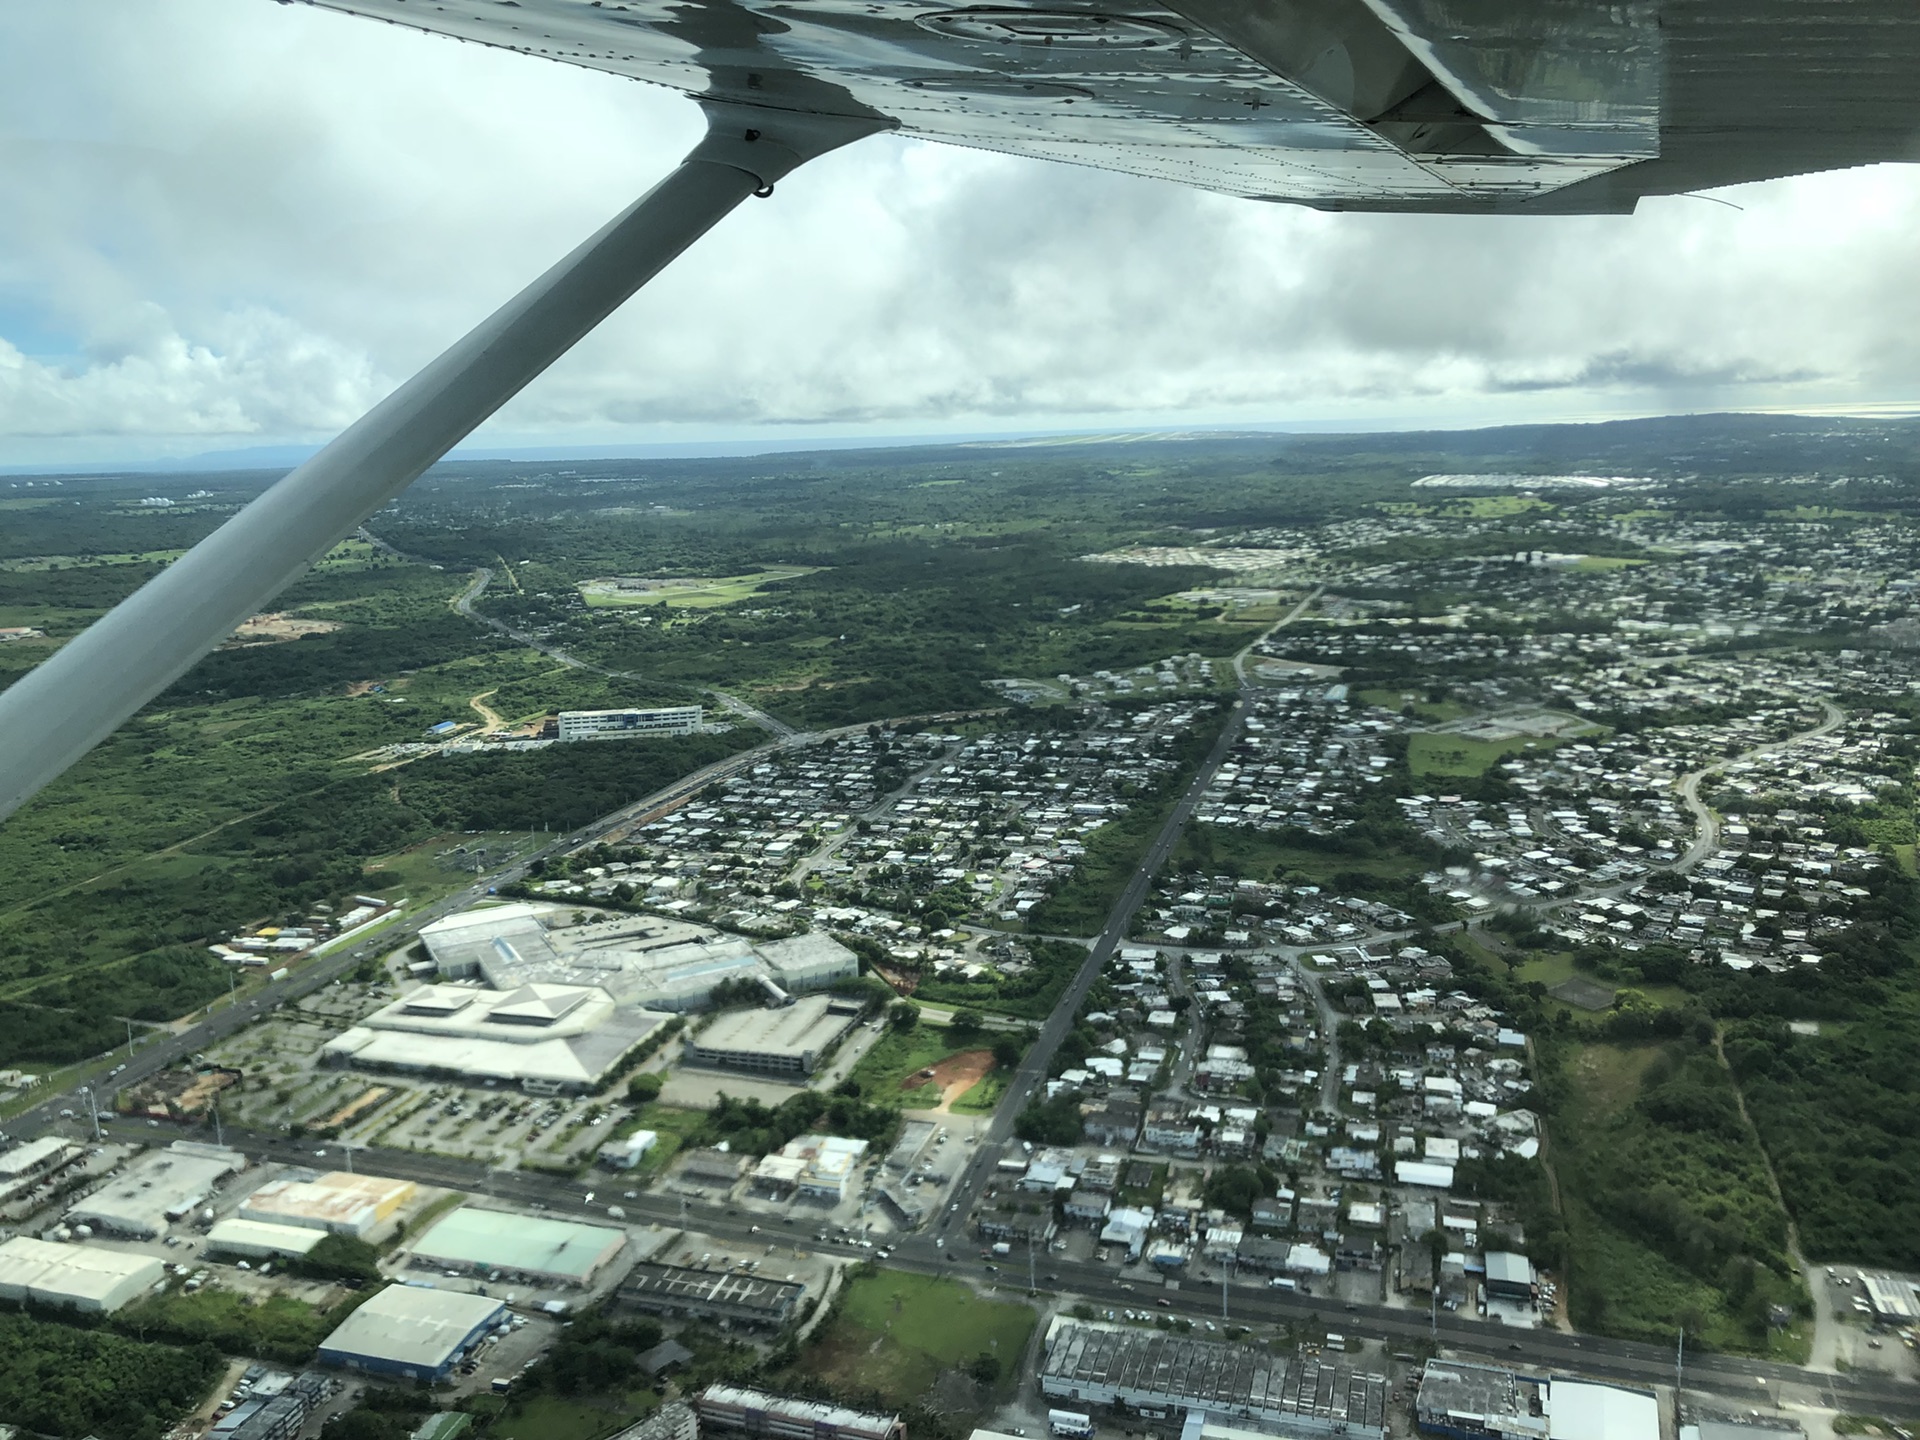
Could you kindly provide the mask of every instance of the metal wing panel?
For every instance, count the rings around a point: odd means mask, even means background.
[[[731,103],[874,117],[931,140],[1084,164],[1245,196],[1354,209],[1565,212],[1629,210],[1639,196],[1885,159],[1920,160],[1920,6],[1909,0],[1048,0],[959,6],[947,0],[308,0],[304,2],[644,80]]]
[[[1608,105],[1592,48],[1574,50],[1581,62],[1469,66],[1449,49],[1443,0],[1406,0],[1407,13],[1370,14],[1363,0],[1310,0],[1312,25],[1248,29],[1245,16],[1277,11],[1273,1],[1169,3],[952,6],[931,0],[316,0],[307,2],[742,103],[890,117],[905,131],[933,140],[1110,169],[1238,195],[1332,206],[1459,208],[1523,199],[1628,162],[1648,151],[1635,104]],[[1421,119],[1356,113],[1368,96],[1433,83],[1415,42],[1484,87],[1502,129],[1494,133],[1478,114],[1439,128]],[[1561,78],[1560,93],[1537,102],[1519,81],[1536,72]],[[1613,34],[1634,29],[1644,3],[1612,5]],[[1389,81],[1355,81],[1369,66]],[[1448,95],[1449,120],[1460,118],[1461,101]],[[1447,143],[1461,136],[1468,149],[1453,154]]]

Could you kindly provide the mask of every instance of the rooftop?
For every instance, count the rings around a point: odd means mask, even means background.
[[[501,1300],[457,1292],[398,1284],[383,1289],[361,1305],[321,1343],[322,1357],[331,1355],[375,1358],[429,1370],[439,1369],[477,1331],[505,1311]]]
[[[560,1275],[582,1282],[625,1245],[625,1233],[617,1228],[475,1208],[468,1205],[445,1216],[411,1246],[415,1256],[440,1263],[474,1265],[490,1269]]]

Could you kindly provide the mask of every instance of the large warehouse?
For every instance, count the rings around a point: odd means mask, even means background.
[[[585,1286],[617,1256],[626,1243],[625,1232],[615,1228],[467,1207],[446,1215],[411,1247],[416,1261],[433,1267],[496,1276],[532,1284]]]
[[[605,991],[621,1009],[685,1012],[705,1007],[714,988],[727,981],[770,981],[789,995],[817,991],[858,974],[858,957],[827,935],[810,933],[775,941],[753,942],[682,921],[647,915],[601,917],[584,924],[570,924],[574,908],[523,903],[487,906],[433,922],[419,934],[442,979],[477,980],[495,990],[507,991],[530,985],[594,987]]]
[[[1387,1383],[1382,1375],[1358,1373],[1339,1362],[1302,1353],[1279,1358],[1257,1349],[1203,1341],[1173,1333],[1059,1319],[1049,1329],[1041,1378],[1042,1391],[1052,1399],[1118,1407],[1143,1415],[1165,1417],[1184,1410],[1200,1410],[1219,1417],[1284,1426],[1288,1435],[1341,1435],[1353,1440],[1385,1440]]]
[[[709,1386],[693,1399],[702,1434],[740,1434],[772,1440],[905,1440],[906,1431],[898,1415],[858,1411],[834,1404],[717,1384]]]
[[[343,1032],[323,1046],[323,1059],[370,1069],[501,1080],[538,1094],[589,1090],[670,1017],[649,1010],[617,1007],[606,990],[593,986],[529,983],[510,989],[487,989],[468,984],[422,985]]]
[[[66,1219],[112,1234],[149,1240],[163,1234],[170,1223],[186,1217],[206,1201],[223,1179],[246,1168],[246,1158],[238,1152],[192,1141],[176,1141],[165,1149],[149,1151],[131,1162],[122,1173],[68,1210]]]
[[[57,1244],[20,1235],[0,1245],[0,1300],[33,1302],[95,1313],[113,1312],[164,1279],[164,1263],[157,1258],[83,1244]]]
[[[724,1012],[683,1042],[683,1058],[690,1063],[733,1069],[797,1080],[811,1075],[857,1022],[863,1006],[857,1001],[816,994],[780,1007]]]
[[[1496,1367],[1449,1360],[1431,1360],[1427,1364],[1416,1401],[1416,1421],[1421,1432],[1461,1440],[1659,1440],[1661,1430],[1656,1399],[1650,1392],[1584,1381],[1523,1375]]]
[[[228,1219],[217,1222],[210,1230],[207,1239],[207,1253],[235,1256],[253,1260],[304,1257],[326,1238],[328,1232],[324,1229],[243,1219]]]
[[[619,1299],[637,1308],[654,1314],[716,1320],[777,1330],[792,1317],[805,1293],[802,1285],[731,1271],[713,1271],[643,1262],[635,1266],[619,1289]]]
[[[389,1286],[361,1305],[319,1346],[318,1357],[325,1364],[413,1381],[445,1379],[464,1354],[501,1323],[507,1312],[502,1301],[458,1292],[399,1284]]]
[[[417,1187],[411,1181],[333,1171],[322,1175],[285,1179],[262,1186],[246,1198],[238,1213],[241,1219],[273,1225],[304,1227],[364,1240],[393,1217],[416,1193]]]

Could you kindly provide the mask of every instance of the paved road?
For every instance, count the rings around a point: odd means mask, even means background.
[[[1700,798],[1699,791],[1705,778],[1720,772],[1732,764],[1786,749],[1799,742],[1829,734],[1845,722],[1846,715],[1842,708],[1821,697],[1818,702],[1826,717],[1819,725],[1780,740],[1766,743],[1684,775],[1678,785],[1679,794],[1694,818],[1697,831],[1696,838],[1673,868],[1679,872],[1689,871],[1714,852],[1719,840],[1719,820]]]
[[[1669,1347],[1548,1331],[1508,1330],[1442,1311],[1435,1325],[1423,1311],[1237,1286],[1228,1297],[1227,1318],[1235,1324],[1320,1325],[1355,1337],[1382,1339],[1397,1349],[1436,1337],[1449,1348],[1485,1354],[1500,1363],[1564,1370],[1640,1384],[1671,1383],[1674,1357]],[[605,1219],[609,1203],[623,1208],[627,1220],[678,1229],[683,1221],[697,1233],[746,1247],[777,1243],[850,1260],[872,1256],[848,1238],[815,1239],[827,1221],[803,1216],[778,1221],[765,1214],[647,1191],[627,1199],[622,1177],[602,1173],[580,1181],[371,1146],[352,1152],[353,1169],[481,1194],[566,1216]],[[1892,1415],[1920,1414],[1920,1387],[1896,1378],[1859,1373],[1833,1375],[1731,1356],[1689,1353],[1687,1386],[1739,1397],[1777,1396],[1781,1389],[1827,1407]],[[1039,1252],[1031,1261],[1041,1295],[1081,1299],[1100,1307],[1149,1309],[1219,1323],[1222,1312],[1219,1286],[1195,1278],[1170,1291],[1150,1267],[1110,1265]],[[889,1265],[924,1273],[950,1273],[979,1282],[1025,1291],[1029,1258],[1018,1249],[1010,1260],[983,1263],[976,1245],[961,1234],[935,1232],[897,1237]],[[226,1140],[257,1160],[293,1165],[332,1166],[346,1158],[336,1143],[229,1129]],[[143,1124],[115,1120],[106,1127],[114,1138],[151,1141],[155,1133]]]

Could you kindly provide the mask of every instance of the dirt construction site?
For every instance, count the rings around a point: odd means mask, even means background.
[[[902,1091],[915,1092],[915,1108],[944,1113],[949,1111],[952,1103],[985,1077],[996,1066],[991,1050],[979,1049],[950,1055],[932,1067],[908,1076],[899,1083]]]

